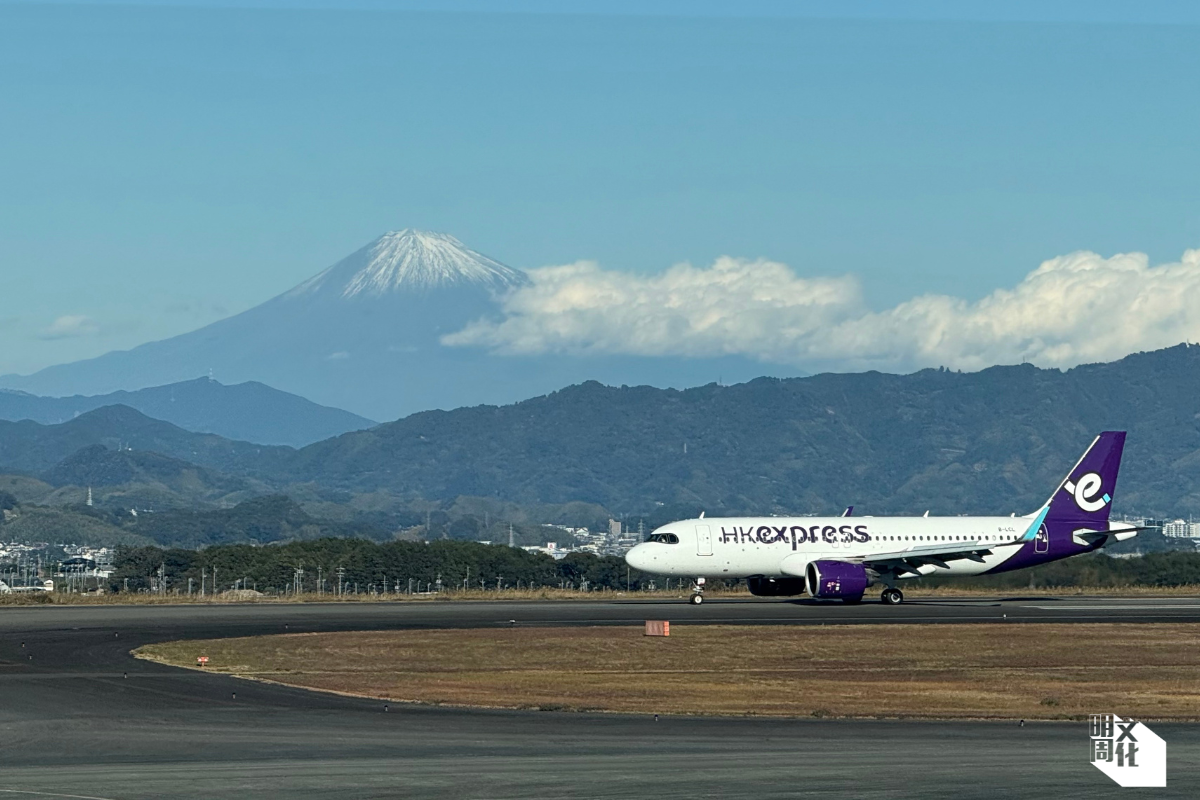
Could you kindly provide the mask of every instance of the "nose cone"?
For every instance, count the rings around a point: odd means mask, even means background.
[[[625,560],[630,567],[641,571],[648,571],[651,559],[648,556],[646,543],[636,545],[625,554]]]

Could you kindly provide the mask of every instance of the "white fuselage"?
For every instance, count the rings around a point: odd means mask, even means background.
[[[638,570],[664,575],[740,578],[755,576],[800,576],[808,562],[825,559],[850,560],[933,545],[949,545],[956,541],[978,541],[990,549],[975,559],[959,559],[925,573],[972,575],[995,569],[1029,543],[1020,541],[1030,527],[1031,517],[819,517],[758,518],[702,518],[675,522],[655,530],[650,540],[637,545],[627,553],[627,562]],[[672,533],[679,543],[667,543],[653,538],[669,538]]]

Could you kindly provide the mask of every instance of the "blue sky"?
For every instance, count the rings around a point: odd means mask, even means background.
[[[974,303],[1021,284],[1041,262],[1078,251],[1146,253],[1150,265],[1178,262],[1186,249],[1200,247],[1200,47],[1200,13],[1187,4],[1067,3],[951,3],[581,3],[562,15],[551,2],[359,3],[264,3],[0,4],[0,275],[0,372],[23,372],[181,333],[279,294],[389,229],[419,227],[451,232],[476,249],[522,269],[594,260],[606,270],[651,277],[684,260],[703,268],[722,256],[783,262],[802,280],[853,276],[867,309],[883,313],[927,293]],[[830,365],[860,363],[826,343]],[[1183,339],[1197,322],[1190,318],[1161,335]],[[1159,339],[1130,339],[1128,350]]]

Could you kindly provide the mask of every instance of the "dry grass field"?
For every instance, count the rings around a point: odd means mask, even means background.
[[[138,657],[194,668],[197,656],[209,656],[209,670],[303,687],[403,702],[520,708],[687,714],[890,717],[1063,719],[1107,711],[1145,719],[1200,719],[1200,626],[1184,624],[990,625],[928,626],[675,626],[669,638],[644,637],[641,628],[621,627],[448,630],[302,634],[157,644],[138,649]]]

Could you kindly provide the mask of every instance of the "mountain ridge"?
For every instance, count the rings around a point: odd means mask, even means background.
[[[762,378],[733,386],[709,385],[681,391],[584,383],[512,405],[425,412],[295,449],[260,447],[187,432],[120,407],[108,407],[59,426],[0,422],[0,467],[41,473],[89,443],[152,450],[231,475],[249,476],[281,491],[307,486],[353,515],[352,508],[377,508],[384,498],[450,503],[461,497],[486,498],[532,506],[582,502],[646,519],[723,514],[830,514],[852,504],[864,514],[1024,514],[1040,506],[1097,432],[1110,428],[1130,433],[1114,508],[1157,517],[1200,515],[1200,347],[1181,345],[1102,364],[1044,370],[1031,365],[999,366],[971,374],[931,369],[905,375],[872,372],[791,379]]]
[[[1026,513],[1039,506],[1098,431],[1110,428],[1131,431],[1118,503],[1145,513],[1177,516],[1200,512],[1200,399],[1200,347],[1179,346],[1103,364],[1084,365],[1065,371],[1024,365],[993,367],[976,373],[924,370],[904,376],[873,372],[790,379],[763,378],[729,387],[710,385],[681,391],[587,383],[509,406],[481,406],[449,412],[426,412],[301,449],[287,460],[291,478],[362,491],[386,490],[437,498],[461,495],[494,495],[524,503],[582,500],[633,513],[661,503],[696,513],[828,513],[852,504],[868,513]]]
[[[191,380],[133,391],[121,391],[95,396],[44,397],[17,390],[0,389],[0,419],[15,421],[27,419],[44,424],[59,423],[104,406],[121,405],[136,409],[146,415],[196,433],[213,433],[228,439],[271,445],[302,446],[349,431],[374,426],[374,421],[342,410],[313,403],[302,397],[253,381],[227,386],[209,378],[196,378]]]
[[[226,439],[215,434],[194,433],[167,422],[151,418],[128,406],[114,405],[92,410],[63,423],[46,425],[27,420],[15,422],[0,420],[0,469],[29,474],[41,474],[49,471],[65,459],[90,446],[100,444],[111,450],[129,449],[155,453],[219,472],[252,477],[278,469],[285,454],[296,452],[291,447],[262,445]]]

